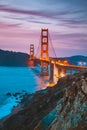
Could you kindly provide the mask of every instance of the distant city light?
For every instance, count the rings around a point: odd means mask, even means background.
[[[80,62],[82,61],[78,62],[78,65],[83,66],[87,66],[87,62]]]

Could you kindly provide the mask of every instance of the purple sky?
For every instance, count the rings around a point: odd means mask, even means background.
[[[32,42],[34,44],[36,49],[37,49],[40,40],[40,36],[41,28],[48,28],[50,34],[51,40],[57,55],[57,57],[63,56],[80,55],[86,55],[87,57],[87,0],[0,0],[0,49],[10,50],[17,51],[25,52],[29,53],[29,46]]]

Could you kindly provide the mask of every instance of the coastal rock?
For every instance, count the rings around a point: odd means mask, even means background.
[[[83,128],[87,129],[87,97],[86,93],[84,94],[82,87],[81,89],[82,84],[82,80],[81,76],[83,75],[84,76],[84,80],[87,76],[87,71],[83,72],[73,75],[67,76],[63,78],[59,79],[58,83],[53,87],[48,87],[47,89],[39,91],[33,94],[31,94],[24,96],[20,104],[21,104],[22,110],[21,110],[14,114],[10,116],[10,117],[3,121],[1,121],[0,130],[74,130],[77,128],[79,128],[79,130]],[[15,107],[14,110],[16,109]]]

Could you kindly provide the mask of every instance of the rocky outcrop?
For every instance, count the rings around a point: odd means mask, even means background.
[[[87,128],[87,94],[84,90],[82,86],[82,79],[84,79],[86,83],[87,71],[86,71],[78,74],[66,76],[66,77],[59,79],[58,84],[53,87],[48,87],[48,88],[44,90],[38,91],[34,94],[29,94],[31,95],[26,94],[21,102],[21,104],[22,110],[17,112],[17,113],[12,115],[8,118],[5,120],[3,120],[1,121],[0,130],[69,130],[77,128]]]

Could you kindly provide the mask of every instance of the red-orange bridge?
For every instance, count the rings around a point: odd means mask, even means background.
[[[70,70],[71,74],[74,69],[76,71],[74,72],[82,71],[80,70],[84,69],[82,70],[87,69],[87,67],[83,66],[78,66],[69,64],[67,60],[58,60],[55,55],[55,57],[56,58],[50,58],[49,53],[49,34],[48,29],[41,29],[41,35],[39,47],[40,47],[40,54],[38,57],[34,56],[34,44],[30,44],[30,56],[29,63],[30,67],[34,67],[34,60],[39,60],[40,62],[40,75],[44,76],[49,75],[50,82],[55,83],[57,82],[59,77],[62,77],[66,75],[66,71],[69,70]],[[51,66],[49,67],[50,71],[48,71],[48,66]],[[55,52],[53,48],[54,54],[56,53]],[[38,52],[39,50],[39,49],[37,50]]]

